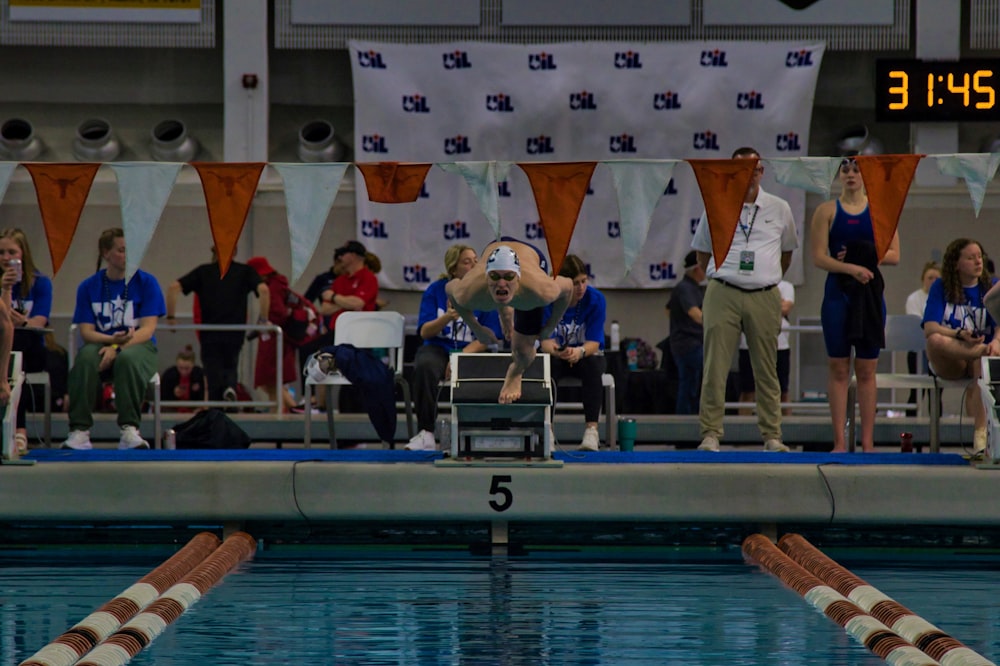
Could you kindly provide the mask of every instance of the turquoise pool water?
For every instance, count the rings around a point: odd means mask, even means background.
[[[699,564],[646,561],[492,561],[452,555],[399,559],[258,558],[227,577],[131,663],[140,666],[283,664],[577,665],[622,664],[877,666],[883,663],[772,576],[737,561]],[[77,561],[4,561],[0,570],[0,664],[17,664],[163,561],[159,556],[98,565]],[[989,565],[972,569],[945,562],[930,566],[852,568],[859,576],[990,659],[1000,659],[1000,593]]]

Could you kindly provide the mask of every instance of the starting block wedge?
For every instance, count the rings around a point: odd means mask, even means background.
[[[553,394],[548,354],[538,354],[523,376],[521,398],[513,404],[499,404],[498,399],[511,359],[511,354],[469,354],[457,353],[450,356],[451,423],[450,432],[450,450],[452,459],[493,458],[550,459],[552,454],[552,416]]]

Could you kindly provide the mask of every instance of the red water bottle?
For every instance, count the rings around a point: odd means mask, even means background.
[[[912,433],[906,432],[900,433],[900,453],[913,453],[913,437]]]

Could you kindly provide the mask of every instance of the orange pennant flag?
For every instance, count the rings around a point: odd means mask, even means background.
[[[743,158],[731,159],[691,159],[687,160],[694,171],[704,203],[711,238],[716,270],[724,262],[733,240],[744,202],[754,171],[760,161]]]
[[[550,257],[553,276],[557,275],[561,269],[595,167],[597,162],[571,162],[567,163],[518,163],[519,167],[525,172],[531,185]]]
[[[402,164],[397,162],[380,162],[378,163],[360,163],[356,165],[362,172],[370,201],[378,203],[406,203],[416,201],[419,195],[431,164],[415,163]]]
[[[242,232],[265,163],[238,163],[194,162],[190,164],[196,168],[201,180],[206,200],[210,225],[219,263],[221,276],[225,276],[235,253],[238,240]]]
[[[29,172],[33,181],[52,261],[53,276],[58,272],[64,260],[75,233],[85,203],[100,164],[96,163],[68,164],[56,163],[22,163]]]
[[[858,165],[867,194],[878,259],[881,261],[887,251],[896,232],[901,212],[910,186],[919,162],[924,155],[920,154],[909,154],[905,155],[859,155],[854,157]]]

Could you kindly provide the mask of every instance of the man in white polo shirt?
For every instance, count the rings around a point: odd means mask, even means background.
[[[776,341],[781,325],[781,297],[777,287],[790,263],[792,252],[798,245],[797,234],[790,207],[786,201],[759,188],[763,170],[758,151],[744,146],[733,153],[734,159],[751,159],[757,162],[728,254],[717,270],[712,257],[712,239],[706,216],[702,215],[691,244],[709,280],[703,304],[704,364],[700,411],[701,450],[718,451],[723,429],[726,381],[742,330],[746,334],[755,381],[758,424],[766,451],[789,451],[782,441],[781,426],[780,387],[776,371]]]

